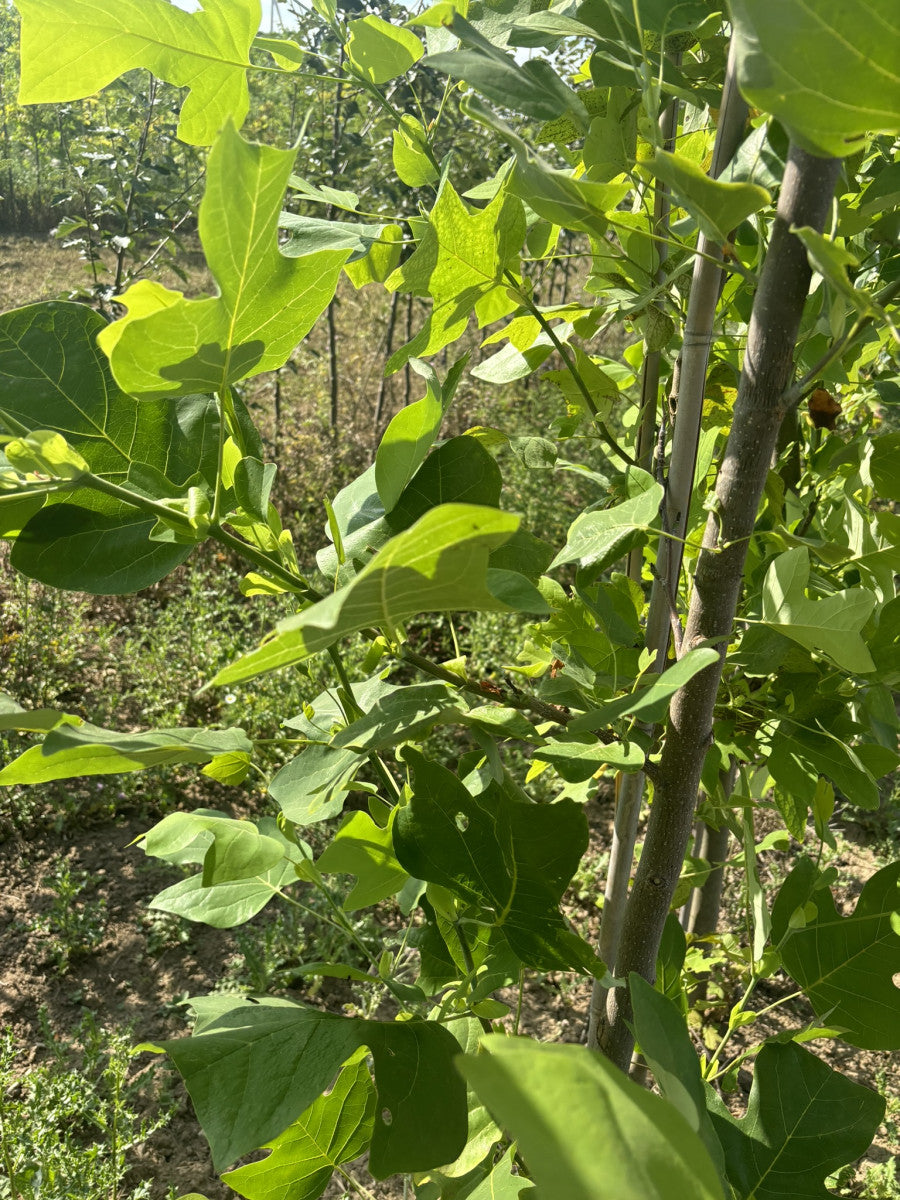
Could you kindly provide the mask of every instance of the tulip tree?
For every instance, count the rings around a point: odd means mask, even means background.
[[[854,907],[835,898],[844,879],[821,859],[836,801],[876,809],[880,781],[898,766],[895,689],[900,681],[900,433],[895,432],[900,165],[900,38],[892,0],[857,6],[787,0],[554,2],[443,0],[399,25],[313,0],[346,94],[363,93],[395,122],[390,165],[420,211],[402,224],[359,210],[355,194],[302,175],[302,152],[245,140],[249,71],[303,76],[304,53],[290,38],[258,38],[259,0],[207,0],[191,15],[163,0],[17,0],[22,20],[21,103],[61,103],[90,95],[136,65],[185,90],[179,136],[209,150],[198,230],[217,293],[194,301],[149,281],[130,287],[112,324],[83,306],[48,302],[0,315],[0,527],[16,570],[53,588],[127,594],[160,580],[211,538],[245,561],[245,595],[286,595],[291,607],[267,637],[207,682],[230,687],[325,655],[338,683],[284,719],[294,756],[273,773],[267,747],[239,728],[112,730],[2,698],[0,724],[41,739],[0,771],[5,786],[187,763],[227,785],[263,771],[276,815],[241,821],[212,810],[169,813],[141,841],[146,854],[195,870],[155,897],[154,908],[222,928],[245,923],[276,899],[319,890],[369,966],[310,962],[304,972],[379,982],[385,1017],[360,1019],[273,997],[199,996],[192,1035],[162,1045],[184,1078],[219,1171],[261,1146],[269,1156],[225,1173],[229,1186],[250,1199],[314,1197],[361,1154],[375,1179],[401,1174],[418,1197],[651,1198],[829,1196],[828,1176],[865,1153],[884,1112],[884,1098],[828,1065],[831,1043],[886,1052],[900,1047],[900,862],[866,879]],[[412,364],[426,393],[389,422],[371,468],[328,500],[317,564],[302,563],[272,497],[276,473],[241,397],[244,380],[281,366],[331,302],[343,271],[354,284],[421,298],[426,318],[384,366],[388,375]],[[547,437],[523,439],[513,425],[444,437],[442,427],[464,371],[491,389],[545,371],[559,404]],[[586,1047],[535,1043],[496,994],[549,970],[584,979]],[[575,932],[560,905],[589,843],[584,807],[603,776],[616,777],[617,811],[597,945]],[[594,498],[553,546],[503,507],[503,470],[511,450],[543,478],[573,470]],[[507,673],[485,682],[461,655],[444,662],[417,649],[411,619],[468,611],[496,613],[510,628]],[[725,957],[740,994],[714,1049],[697,1056],[687,1022],[710,951]],[[508,155],[498,173],[460,191],[453,153],[437,161],[443,120],[464,121]],[[427,125],[390,99],[413,67],[464,96]],[[782,979],[807,1007],[776,1036],[752,1037],[759,984]],[[589,267],[577,299],[545,305],[535,283],[577,239]],[[346,915],[378,904],[404,932],[392,949],[365,943]],[[746,920],[715,935],[725,859],[746,905]],[[741,1063],[754,1068],[746,1115],[734,1116],[721,1098]],[[324,205],[299,234],[282,208],[289,186]],[[757,854],[795,847],[773,895],[761,885]],[[475,367],[454,346],[474,327],[488,351]],[[633,1060],[650,1069],[652,1092],[628,1077]],[[626,330],[624,353],[604,353],[612,327]]]

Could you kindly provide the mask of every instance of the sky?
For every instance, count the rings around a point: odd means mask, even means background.
[[[280,12],[286,11],[285,6],[276,0],[261,0],[263,14],[261,28],[267,31],[280,28],[279,21]],[[177,6],[189,12],[199,10],[202,6],[199,0],[172,0]]]

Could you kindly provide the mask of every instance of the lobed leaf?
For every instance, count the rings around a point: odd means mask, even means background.
[[[259,29],[261,14],[260,0],[202,0],[202,10],[191,14],[164,0],[20,0],[17,4],[22,18],[20,104],[55,103],[93,95],[123,73],[142,66],[176,87],[188,87],[178,126],[178,137],[195,145],[211,144],[228,118],[241,125],[250,105],[245,71],[251,66],[249,51]]]
[[[900,990],[894,982],[900,968],[900,862],[895,862],[874,874],[865,884],[853,912],[843,916],[838,912],[833,897],[812,861],[803,857],[782,885],[772,911],[772,937],[781,950],[783,965],[805,993],[817,1015],[843,1030],[842,1036],[848,1043],[865,1049],[900,1050]]]
[[[823,1200],[834,1195],[824,1182],[830,1173],[860,1157],[868,1147],[883,1116],[885,1102],[877,1093],[846,1078],[796,1043],[766,1043],[756,1059],[752,1086],[745,1118],[735,1119],[719,1101],[710,1115],[724,1152],[727,1177],[741,1200],[784,1200],[785,1196]]]
[[[271,997],[235,1002],[234,997],[212,997],[192,1002],[199,1017],[193,1036],[161,1043],[183,1077],[218,1169],[279,1136],[326,1090],[341,1066],[363,1045],[372,1053],[377,1094],[369,1167],[376,1179],[400,1172],[423,1170],[455,1159],[466,1141],[466,1087],[451,1066],[460,1046],[448,1031],[436,1023],[421,1021],[389,1023],[343,1017]]]
[[[279,213],[296,154],[245,141],[230,122],[224,127],[209,155],[204,196],[199,209],[199,234],[219,295],[191,301],[147,279],[132,285],[120,299],[128,315],[106,327],[98,338],[121,388],[143,397],[181,396],[196,392],[221,392],[242,378],[281,367],[330,302],[349,249],[325,249],[297,258],[283,254],[278,245]]]
[[[373,625],[390,627],[420,612],[456,610],[507,611],[522,604],[533,611],[545,608],[539,593],[524,578],[487,568],[489,551],[507,541],[518,526],[519,518],[493,509],[461,504],[446,504],[430,510],[412,528],[392,539],[347,586],[296,615],[280,621],[273,635],[258,648],[217,674],[211,684],[220,685],[250,678],[260,673],[303,660],[346,635]],[[526,595],[508,591],[509,579],[518,579],[530,589]]]

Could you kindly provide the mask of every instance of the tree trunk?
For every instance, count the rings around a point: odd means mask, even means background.
[[[684,419],[677,424],[669,466],[666,506],[680,508],[686,518],[695,464],[706,372],[721,271],[715,264],[698,256],[695,262],[682,352],[675,373],[680,398],[683,392]],[[615,828],[600,933],[599,954],[611,970],[615,970],[645,784],[643,773],[622,777],[617,793]],[[681,562],[680,544],[661,540],[656,578],[652,588],[645,643],[648,650],[656,653],[656,669],[663,670],[669,646],[670,625]],[[736,87],[734,55],[729,58],[711,169],[712,178],[716,178],[739,147],[748,109]],[[608,1001],[607,989],[597,980],[592,990],[586,1043],[596,1047],[605,1020]],[[631,578],[639,578],[643,561],[632,556],[629,563]],[[642,429],[638,452],[649,453],[653,448],[646,446],[647,431]],[[643,397],[645,413],[648,405],[648,389],[654,381],[645,375]],[[698,249],[706,254],[710,249],[707,239],[700,237]],[[677,559],[667,558],[674,545]],[[640,465],[647,469],[647,460],[639,458]],[[658,355],[655,382],[658,390]],[[682,370],[687,360],[687,374]]]
[[[770,243],[753,309],[733,423],[717,482],[715,510],[710,513],[697,566],[685,635],[686,649],[712,643],[720,653],[719,661],[697,675],[673,697],[662,755],[657,768],[655,792],[645,843],[627,908],[615,973],[626,980],[633,971],[652,982],[660,940],[692,829],[695,802],[705,755],[711,741],[713,712],[727,645],[736,613],[748,545],[786,409],[784,396],[793,375],[793,355],[811,275],[804,246],[790,232],[791,226],[809,226],[820,232],[830,209],[840,160],[817,158],[791,144]],[[632,1055],[631,1006],[627,988],[615,988],[608,995],[606,1026],[600,1032],[601,1049],[625,1071]]]

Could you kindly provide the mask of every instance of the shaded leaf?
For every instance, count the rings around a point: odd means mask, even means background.
[[[402,754],[413,770],[412,799],[399,811],[394,830],[394,848],[399,861],[413,877],[446,887],[455,895],[492,913],[494,926],[502,930],[511,948],[525,964],[542,970],[578,968],[600,976],[604,969],[586,942],[569,930],[558,905],[587,845],[587,824],[581,807],[568,799],[546,807],[513,801],[496,784],[474,797],[452,772],[426,759],[411,747]]]
[[[466,1132],[465,1086],[451,1065],[460,1048],[450,1033],[436,1023],[420,1021],[386,1023],[343,1017],[272,998],[235,1002],[234,997],[210,997],[192,1002],[199,1017],[193,1036],[162,1043],[184,1079],[218,1169],[277,1137],[327,1089],[339,1068],[361,1046],[368,1046],[373,1058],[377,1095],[369,1167],[376,1179],[400,1172],[423,1170],[455,1158],[464,1145]]]
[[[807,995],[817,1015],[843,1030],[843,1039],[864,1049],[900,1050],[900,990],[893,981],[900,970],[900,920],[896,915],[900,905],[900,862],[895,862],[874,874],[865,884],[852,914],[839,915],[831,892],[810,859],[803,858],[780,888],[772,913],[772,937],[781,949],[783,965]]]
[[[827,1175],[858,1158],[868,1147],[884,1114],[884,1100],[877,1093],[844,1077],[799,1045],[790,1042],[765,1044],[756,1059],[746,1117],[738,1121],[719,1104],[712,1113],[712,1121],[724,1151],[727,1176],[741,1200],[784,1200],[785,1196],[823,1200],[834,1195],[824,1183]]]
[[[224,1174],[223,1179],[234,1191],[250,1200],[316,1200],[325,1189],[336,1167],[360,1156],[368,1146],[374,1125],[375,1091],[363,1056],[359,1053],[343,1068],[329,1093],[320,1097],[283,1133],[265,1146],[273,1152],[264,1159]]]
[[[139,466],[160,483],[155,499],[176,497],[190,481],[215,479],[219,419],[213,401],[201,396],[184,397],[177,408],[162,400],[142,404],[119,389],[95,340],[106,324],[101,316],[82,304],[49,302],[11,311],[0,316],[0,427],[17,432],[45,429],[58,430],[100,478],[121,486],[132,486],[131,475]],[[122,502],[85,487],[64,492],[64,503],[55,497],[25,522],[13,550],[12,562],[22,573],[53,586],[104,594],[136,591],[157,582],[188,556],[192,546],[148,540],[156,520]]]

